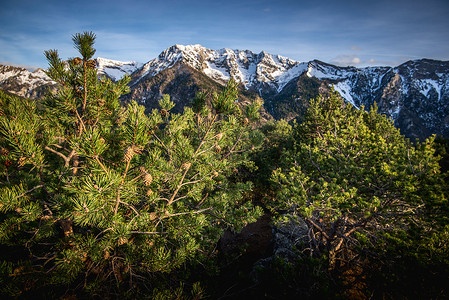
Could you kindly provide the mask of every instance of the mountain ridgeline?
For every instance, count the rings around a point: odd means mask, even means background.
[[[199,45],[174,45],[164,51],[157,57],[144,64],[131,61],[123,62],[100,58],[96,59],[98,74],[117,81],[127,74],[131,76],[130,87],[131,92],[123,97],[123,101],[134,99],[145,105],[148,111],[155,107],[164,94],[169,94],[176,105],[174,110],[180,112],[185,105],[190,105],[193,98],[198,91],[218,91],[231,78],[239,83],[239,102],[244,105],[261,97],[264,101],[264,111],[261,116],[265,119],[288,119],[300,118],[307,107],[309,100],[334,89],[349,103],[355,107],[369,109],[376,103],[379,112],[394,120],[394,123],[406,137],[424,139],[433,134],[449,137],[449,62],[426,59],[410,61],[396,67],[339,67],[316,60],[308,62],[300,62],[284,57],[263,52],[257,54],[253,52],[227,49],[211,50]],[[57,84],[51,81],[41,69],[31,73],[24,69],[7,66],[0,66],[0,88],[18,95],[33,98],[40,98],[47,88],[56,88]]]

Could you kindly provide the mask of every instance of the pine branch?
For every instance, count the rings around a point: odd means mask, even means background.
[[[39,188],[41,188],[45,186],[43,185],[39,185],[37,186],[36,186],[31,189],[24,192],[16,197],[17,198],[18,198],[22,197],[31,192]]]
[[[166,234],[168,234],[168,232],[150,232],[134,231],[130,231],[131,234],[136,234],[151,235]]]
[[[207,198],[209,194],[208,191],[206,194],[200,201],[196,206],[196,208],[199,208]]]
[[[119,205],[120,203],[120,195],[121,189],[125,181],[126,176],[130,165],[131,160],[130,158],[127,162],[124,173],[123,173],[121,182],[118,188],[116,200],[116,202],[114,210],[114,216],[117,214]]]
[[[214,124],[217,117],[217,114],[215,114],[204,135],[202,139],[197,148],[193,154],[191,160],[194,160],[198,154],[207,137],[207,136],[211,130],[213,125]],[[169,200],[168,205],[171,205],[174,201],[177,194],[182,186],[183,186],[185,177],[191,166],[192,165],[188,165],[186,169],[185,169],[181,178],[177,186],[170,199]]]
[[[87,102],[87,95],[88,97],[87,90],[87,59],[85,58],[83,58],[83,78],[84,94],[82,110],[84,114],[86,108]]]
[[[197,214],[207,211],[214,209],[211,207],[203,209],[202,209],[195,211],[191,211],[179,213],[171,214],[168,215],[163,217],[164,218],[168,218],[168,217],[184,215],[189,214]]]
[[[109,173],[105,166],[100,162],[102,161],[100,161],[98,156],[96,156],[94,157],[97,162],[105,173],[108,175]]]
[[[169,200],[167,205],[171,205],[174,201],[177,194],[182,186],[183,186],[183,182],[186,175],[190,168],[190,166],[188,166],[184,171],[184,172],[177,187],[173,193],[170,199]]]
[[[59,156],[63,159],[65,163],[65,167],[69,167],[71,158],[72,158],[75,153],[73,149],[69,156],[66,156],[60,152],[53,149],[48,146],[45,146],[44,150],[45,149]]]
[[[330,238],[324,230],[311,219],[309,218],[305,219],[316,228],[319,232],[323,234],[323,235],[327,240],[328,241],[332,240]]]
[[[77,109],[73,110],[75,111],[76,116],[78,120],[78,136],[79,138],[82,134],[83,130],[87,130],[86,129],[84,122],[82,118],[79,114]]]
[[[223,158],[222,161],[226,159],[232,152],[235,148],[238,143],[239,142],[240,142],[243,132],[244,131],[240,131],[239,135],[237,139],[231,148],[228,152]]]
[[[119,203],[122,204],[123,204],[128,207],[135,212],[137,216],[140,216],[139,212],[135,209],[137,208],[134,208],[134,206],[120,200],[119,199]]]

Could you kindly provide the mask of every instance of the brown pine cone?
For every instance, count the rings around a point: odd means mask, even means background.
[[[97,67],[97,65],[95,60],[92,59],[87,62],[87,67],[93,69]]]
[[[78,65],[82,63],[82,59],[79,57],[74,57],[76,58],[72,59],[72,63],[75,65]]]
[[[143,182],[145,186],[149,186],[151,183],[153,179],[152,175],[148,173],[146,173],[143,177]]]

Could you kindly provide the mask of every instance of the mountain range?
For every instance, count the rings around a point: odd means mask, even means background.
[[[189,105],[196,93],[201,90],[210,91],[219,90],[231,77],[239,83],[239,102],[243,104],[262,98],[264,102],[263,119],[288,119],[301,118],[306,108],[309,99],[328,93],[334,88],[348,103],[359,109],[370,109],[376,101],[379,112],[390,118],[406,137],[423,139],[433,134],[449,137],[449,62],[424,59],[410,61],[395,67],[341,67],[315,60],[308,62],[300,62],[278,55],[274,55],[264,52],[256,53],[248,51],[225,49],[213,50],[197,45],[174,45],[165,50],[157,57],[144,64],[132,61],[124,62],[102,58],[96,58],[98,74],[116,81],[127,75],[131,76],[130,86],[131,92],[123,97],[124,101],[135,99],[149,110],[155,107],[163,94],[168,94],[176,104],[175,111],[181,111],[185,105]],[[41,69],[31,72],[21,68],[0,65],[0,88],[24,97],[40,98],[48,88],[57,88],[57,84],[51,81]]]

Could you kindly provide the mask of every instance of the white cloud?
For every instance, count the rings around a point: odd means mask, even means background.
[[[361,59],[358,57],[354,57],[351,62],[352,63],[356,65],[360,64],[361,63]]]
[[[341,66],[356,66],[362,63],[362,60],[357,56],[353,54],[348,54],[350,55],[340,55],[332,59],[331,63]]]
[[[408,59],[395,59],[392,57],[375,56],[373,57],[361,57],[355,54],[343,54],[337,56],[330,60],[330,63],[336,65],[344,67],[351,66],[357,67],[378,66],[396,66],[402,63]]]

